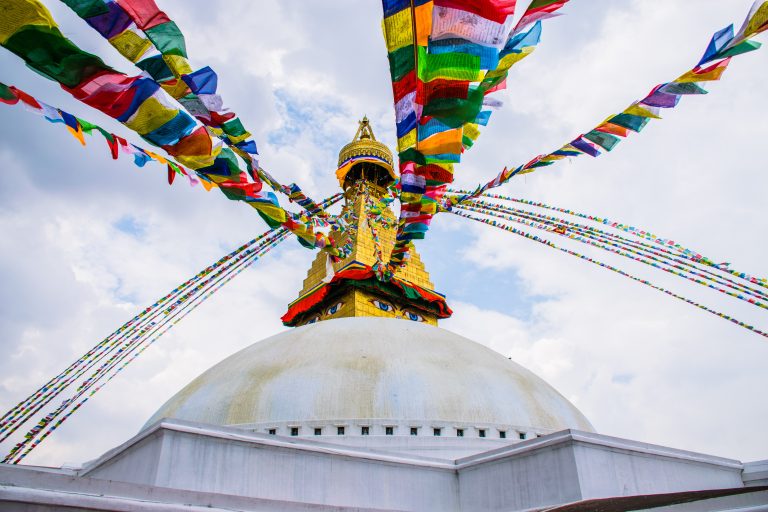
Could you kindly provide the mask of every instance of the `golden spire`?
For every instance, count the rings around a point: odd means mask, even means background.
[[[388,261],[395,241],[397,218],[388,206],[383,207],[379,202],[395,179],[391,164],[392,156],[388,148],[376,140],[368,118],[364,117],[360,122],[353,141],[342,148],[339,159],[340,168],[336,173],[345,192],[344,213],[348,215],[351,228],[338,240],[339,245],[351,244],[352,250],[345,259],[332,264],[325,253],[318,254],[307,275],[298,299],[291,303],[283,320],[286,325],[295,326],[333,318],[366,316],[400,318],[436,325],[438,318],[445,318],[451,314],[443,296],[433,290],[434,286],[416,250],[406,265],[398,270],[390,282],[379,282],[371,270],[381,261]],[[378,206],[382,210],[380,214],[370,213]]]
[[[368,139],[376,141],[372,128],[366,115],[362,120],[358,122],[359,126],[355,136],[353,138],[353,142],[361,139]]]

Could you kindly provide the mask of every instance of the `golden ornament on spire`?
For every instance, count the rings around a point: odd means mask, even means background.
[[[339,154],[338,167],[336,174],[340,185],[345,191],[353,183],[359,180],[363,172],[371,172],[369,180],[379,186],[386,187],[397,179],[393,166],[393,156],[387,145],[377,141],[367,116],[364,116],[352,141],[343,147]]]
[[[414,250],[407,264],[397,270],[390,281],[380,281],[376,276],[375,268],[389,258],[394,245],[397,228],[397,218],[390,208],[380,201],[396,178],[391,166],[392,154],[384,144],[377,141],[367,117],[363,117],[352,142],[344,147],[340,154],[340,165],[337,176],[345,192],[344,214],[349,217],[350,227],[337,242],[341,245],[351,244],[351,251],[347,257],[337,262],[332,262],[326,253],[319,253],[310,268],[298,298],[289,305],[289,310],[282,318],[285,325],[296,326],[334,318],[353,317],[373,317],[396,318],[435,325],[439,319],[448,317],[452,313],[443,296],[436,292],[419,254]]]

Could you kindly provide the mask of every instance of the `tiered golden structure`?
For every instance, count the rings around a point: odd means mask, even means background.
[[[354,139],[340,151],[339,168],[352,159],[363,159],[337,175],[345,193],[345,210],[351,214],[351,218],[356,227],[343,236],[338,245],[351,242],[352,250],[347,258],[332,264],[325,253],[319,253],[309,270],[298,299],[291,303],[290,308],[306,299],[328,284],[331,277],[348,269],[373,268],[377,262],[377,247],[367,214],[371,199],[376,202],[384,196],[386,189],[395,179],[392,167],[392,154],[384,144],[376,140],[368,119],[363,118]],[[287,325],[300,325],[333,318],[365,316],[399,318],[437,325],[437,319],[448,315],[436,313],[423,301],[408,299],[404,293],[392,294],[393,286],[386,290],[380,290],[375,286],[359,286],[359,281],[345,279],[334,283],[334,289],[321,301],[303,313]],[[413,249],[408,264],[396,271],[394,280],[417,287],[439,297],[418,253]],[[391,209],[386,208],[378,221],[370,220],[377,235],[384,262],[388,260],[394,244],[398,221]]]

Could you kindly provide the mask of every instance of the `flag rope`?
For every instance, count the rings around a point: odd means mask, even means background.
[[[469,213],[463,211],[453,210],[452,214],[494,227],[509,232],[552,248],[614,272],[682,301],[709,313],[729,321],[754,333],[764,337],[768,338],[768,333],[748,324],[723,313],[717,311],[671,291],[654,284],[649,281],[633,275],[616,267],[587,256],[572,250],[559,246],[548,240],[519,229],[487,219],[475,216]]]

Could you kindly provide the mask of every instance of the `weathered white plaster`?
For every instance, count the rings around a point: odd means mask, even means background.
[[[631,510],[642,510],[643,498],[701,491],[748,492],[687,503],[654,509],[672,512],[765,512],[768,493],[759,486],[768,484],[768,461],[744,465],[738,461],[594,434],[585,416],[544,381],[500,355],[469,340],[440,329],[406,321],[366,318],[352,318],[322,322],[296,329],[257,343],[211,368],[165,404],[138,435],[77,470],[0,465],[0,510],[33,512],[70,511],[224,511],[495,512],[538,511],[573,504],[589,508],[593,499],[631,499]]]
[[[700,490],[744,488],[742,462],[588,433],[565,431],[454,460],[416,456],[409,452],[399,453],[328,443],[311,439],[254,434],[238,429],[171,420],[155,425],[74,473],[16,466],[0,467],[0,510],[56,511],[56,505],[72,507],[76,510],[195,510],[199,507],[216,510],[323,510],[476,512],[537,510],[597,498],[648,495]],[[768,499],[768,492],[701,501],[701,508],[666,508],[675,511],[732,510],[736,505],[758,507]]]
[[[148,425],[164,417],[175,418],[210,424],[234,426],[264,432],[277,427],[278,433],[287,435],[291,426],[300,427],[300,435],[309,436],[316,425],[329,430],[337,424],[349,425],[348,436],[359,435],[359,425],[367,421],[378,432],[387,424],[419,427],[423,435],[436,426],[445,427],[447,436],[455,432],[454,427],[464,425],[467,437],[477,436],[477,428],[487,428],[489,436],[497,437],[500,430],[507,431],[511,439],[519,432],[535,435],[571,428],[592,432],[592,426],[580,412],[552,387],[529,371],[486,347],[445,330],[415,322],[381,318],[342,318],[296,328],[256,343],[219,363],[198,377],[173,397],[149,420]],[[407,428],[398,428],[397,435],[409,435]]]
[[[768,486],[768,460],[764,460],[745,464],[743,474],[742,476],[744,481],[747,486]]]

